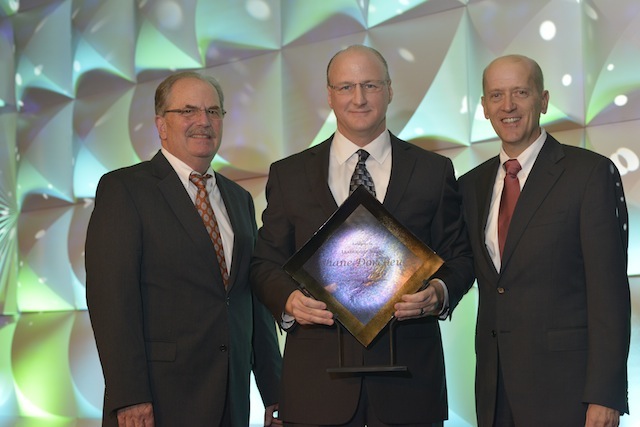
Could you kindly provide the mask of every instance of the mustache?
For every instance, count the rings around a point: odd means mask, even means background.
[[[210,138],[214,138],[216,137],[216,133],[211,129],[203,128],[195,128],[193,129],[189,129],[187,132],[187,136],[190,137],[195,135],[206,136]]]

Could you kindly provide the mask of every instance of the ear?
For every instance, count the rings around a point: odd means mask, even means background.
[[[548,106],[549,100],[549,94],[548,90],[544,90],[542,94],[541,107],[541,112],[542,114],[546,114]]]
[[[489,117],[487,109],[485,105],[485,99],[483,95],[481,98],[481,106],[482,104],[485,119],[489,119]]]
[[[162,116],[156,115],[155,119],[155,123],[158,133],[159,136],[161,140],[165,140],[166,138],[166,122],[164,117]]]
[[[329,105],[331,109],[333,109],[332,100],[332,90],[328,85],[327,88],[327,95],[328,105]]]
[[[389,97],[389,101],[388,103],[390,104],[393,98],[393,90],[391,86],[391,81],[389,81],[388,89]]]

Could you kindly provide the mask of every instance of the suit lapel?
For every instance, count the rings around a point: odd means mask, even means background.
[[[536,160],[524,186],[515,208],[504,249],[502,262],[503,270],[506,266],[513,252],[532,218],[540,206],[564,171],[564,167],[558,163],[565,155],[559,142],[549,135],[546,140]]]
[[[311,196],[317,198],[323,210],[324,216],[328,218],[337,210],[338,206],[335,200],[328,184],[328,178],[329,160],[331,143],[333,136],[315,147],[310,148],[307,152],[307,156],[304,157],[306,176],[308,181],[306,186],[315,192]]]
[[[248,214],[245,206],[241,206],[238,202],[242,199],[233,196],[232,191],[220,174],[216,173],[216,183],[220,191],[222,200],[225,206],[231,225],[234,235],[233,253],[231,263],[231,268],[229,273],[228,292],[230,291],[237,277],[239,268],[243,268],[246,266],[241,266],[241,261],[245,255],[243,254],[247,249],[246,245],[239,244],[237,237],[237,233],[245,227],[250,226],[241,223]]]
[[[387,191],[383,200],[383,205],[389,212],[394,212],[403,197],[412,175],[415,166],[416,156],[412,155],[412,151],[415,147],[398,139],[395,135],[390,134],[391,147],[392,151],[392,162],[391,173]]]
[[[186,232],[194,242],[196,252],[201,255],[206,263],[210,265],[214,274],[220,277],[220,283],[222,283],[222,279],[215,253],[210,237],[202,225],[202,220],[196,210],[179,178],[165,157],[160,152],[153,157],[151,161],[154,173],[158,179],[158,187],[171,209]]]
[[[497,156],[485,164],[484,170],[479,175],[474,183],[474,199],[477,204],[478,220],[478,226],[472,231],[476,234],[475,238],[480,242],[485,242],[485,231],[487,226],[489,213],[490,213],[491,200],[497,172],[500,165],[499,157]],[[485,244],[482,244],[482,255],[485,259],[483,264],[492,266],[492,271],[497,277],[498,273]]]

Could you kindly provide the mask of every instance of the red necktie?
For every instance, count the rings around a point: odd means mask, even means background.
[[[197,187],[198,189],[195,201],[195,205],[204,223],[213,243],[218,263],[219,264],[225,288],[227,287],[229,277],[226,264],[221,236],[218,224],[210,202],[208,193],[206,189],[206,180],[212,177],[210,174],[202,175],[196,173],[192,173],[189,178]]]
[[[502,256],[503,251],[509,227],[514,209],[520,194],[520,184],[517,175],[522,167],[516,159],[510,159],[504,163],[503,167],[505,168],[506,172],[499,210],[498,223],[498,238],[500,254]]]

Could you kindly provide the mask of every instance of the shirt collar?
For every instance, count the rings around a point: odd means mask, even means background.
[[[336,129],[332,142],[332,150],[335,157],[339,164],[343,164],[355,153],[361,148],[366,150],[370,154],[370,158],[381,164],[391,154],[390,133],[385,129],[379,136],[362,148],[349,140]]]
[[[516,157],[522,168],[522,170],[527,170],[527,171],[531,169],[547,137],[547,133],[545,129],[541,127],[541,133],[537,139],[518,156]],[[510,158],[501,147],[500,154],[500,158],[501,166],[505,162],[510,159]]]
[[[195,171],[189,166],[181,160],[176,157],[163,147],[161,147],[161,151],[167,160],[171,165],[177,174],[179,178],[185,187],[186,189],[190,184],[189,178],[192,172],[200,173]],[[210,165],[205,174],[209,174],[213,177],[206,181],[209,183],[216,183],[215,174],[213,170]]]

